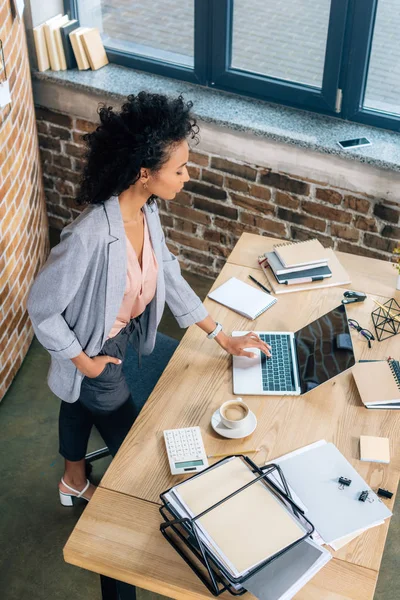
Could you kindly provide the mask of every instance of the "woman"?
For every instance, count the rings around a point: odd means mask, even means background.
[[[195,324],[230,354],[251,356],[246,347],[257,347],[269,355],[269,347],[254,334],[234,338],[226,335],[207,312],[200,300],[182,277],[177,259],[169,251],[164,240],[155,197],[172,201],[189,179],[187,168],[189,149],[187,138],[195,139],[199,129],[190,113],[192,105],[180,96],[172,100],[163,95],[142,92],[129,96],[119,112],[104,106],[99,109],[101,123],[94,132],[82,136],[87,145],[86,161],[77,201],[88,206],[76,220],[62,231],[60,243],[51,251],[49,258],[34,283],[28,299],[28,309],[37,338],[52,356],[48,378],[49,387],[61,400],[59,420],[60,453],[65,458],[65,471],[59,485],[61,503],[70,506],[75,495],[89,501],[95,489],[85,476],[85,455],[92,425],[96,426],[114,456],[137,416],[122,369],[128,341],[134,344],[139,354],[150,354],[154,347],[157,329],[166,301],[181,328]]]

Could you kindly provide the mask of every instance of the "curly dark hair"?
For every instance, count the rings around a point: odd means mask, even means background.
[[[157,172],[169,158],[170,152],[174,145],[189,137],[197,142],[199,129],[190,111],[193,105],[191,101],[185,102],[181,94],[173,100],[164,95],[142,91],[135,95],[129,95],[119,112],[101,102],[97,111],[100,117],[101,124],[91,133],[84,134],[82,138],[86,144],[85,164],[76,201],[79,205],[100,203],[115,195],[119,195],[139,179],[141,167]],[[151,197],[149,202],[155,199]]]

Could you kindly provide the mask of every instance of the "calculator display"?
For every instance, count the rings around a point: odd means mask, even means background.
[[[175,463],[175,467],[178,468],[193,467],[200,466],[201,466],[205,463],[201,460],[197,460],[193,461],[179,462]]]

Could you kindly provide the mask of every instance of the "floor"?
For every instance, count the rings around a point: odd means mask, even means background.
[[[5,600],[85,600],[100,600],[99,578],[95,574],[67,564],[63,560],[62,549],[84,507],[84,503],[71,509],[61,507],[57,495],[57,485],[63,466],[57,448],[57,437],[58,401],[47,387],[46,380],[49,358],[47,352],[34,339],[23,364],[6,396],[0,405],[0,515],[0,599]],[[400,564],[400,520],[396,515],[392,521],[377,588],[374,600],[390,600],[398,597]],[[166,312],[159,331],[178,339],[185,331],[179,329],[171,314]],[[210,287],[210,280],[189,274],[184,275],[202,299]],[[109,459],[103,459],[94,464],[94,479],[99,481],[109,464]],[[162,600],[162,596],[139,589],[138,600]],[[90,442],[89,450],[103,447],[102,439],[94,433]]]

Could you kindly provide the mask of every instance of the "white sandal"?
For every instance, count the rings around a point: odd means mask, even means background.
[[[84,494],[90,486],[90,482],[87,478],[85,487],[80,491],[77,490],[66,484],[62,476],[61,483],[74,494],[68,494],[63,492],[59,490],[60,501],[63,506],[73,506],[73,498],[82,498],[88,502],[90,500],[84,497]]]

